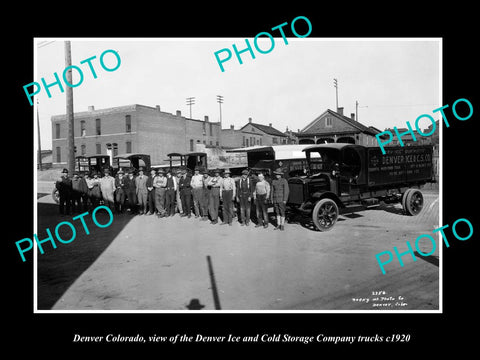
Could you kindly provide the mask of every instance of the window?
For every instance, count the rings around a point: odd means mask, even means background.
[[[206,144],[206,140],[203,140],[203,144],[207,145]]]
[[[100,119],[96,119],[96,135],[101,135],[101,121]]]
[[[246,141],[245,136],[243,136],[242,145],[242,146],[246,146]]]
[[[56,123],[55,126],[55,138],[58,139],[60,138],[60,123]]]
[[[209,123],[209,128],[210,136],[213,136],[213,127],[212,123]]]
[[[273,137],[272,140],[272,144],[278,144],[278,139],[275,137]]]
[[[96,154],[101,154],[101,145],[102,144],[98,143],[96,145]]]
[[[248,147],[249,145],[249,141],[250,140],[246,139],[246,144],[244,145]]]
[[[132,132],[131,131],[131,115],[126,115],[125,118],[126,130],[124,130],[128,133]]]
[[[87,145],[83,144],[81,146],[81,155],[85,155],[86,153],[86,146]]]
[[[210,139],[210,145],[213,145],[212,141]]]
[[[332,127],[332,119],[331,117],[327,117],[326,119],[325,117],[325,126],[328,127]]]
[[[262,144],[262,138],[260,138],[259,143],[261,146]]]
[[[192,139],[190,139],[190,151],[194,151],[194,140]]]
[[[85,137],[86,135],[86,130],[85,121],[83,120],[81,121],[80,122],[80,135],[81,137]]]
[[[219,141],[216,141],[216,146],[219,146]]]
[[[132,151],[132,145],[131,141],[127,141],[126,144],[126,153],[131,153]]]
[[[61,162],[61,149],[60,147],[56,147],[56,162],[59,163]]]

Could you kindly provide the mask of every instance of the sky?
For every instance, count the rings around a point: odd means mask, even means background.
[[[358,100],[358,119],[362,124],[383,130],[395,126],[402,128],[408,120],[413,125],[417,117],[428,113],[438,120],[438,114],[432,114],[432,110],[441,106],[441,41],[435,38],[420,39],[416,38],[394,39],[287,38],[288,44],[280,37],[274,39],[274,48],[268,53],[262,54],[254,48],[253,39],[249,39],[255,55],[254,60],[248,51],[241,54],[243,64],[238,63],[232,47],[234,43],[240,51],[246,47],[245,38],[161,38],[153,39],[35,38],[34,81],[40,82],[43,77],[47,84],[54,82],[54,72],[61,78],[65,65],[64,40],[71,40],[72,65],[80,67],[84,77],[83,82],[73,89],[74,112],[88,111],[88,105],[100,109],[133,104],[139,104],[154,107],[159,104],[162,111],[173,113],[180,109],[183,116],[190,117],[190,110],[185,98],[195,97],[195,103],[192,107],[192,119],[203,119],[207,114],[210,121],[220,121],[220,113],[217,95],[223,95],[222,114],[222,128],[228,128],[233,124],[237,130],[247,123],[250,116],[254,122],[272,126],[281,131],[302,129],[327,109],[336,110],[336,97],[333,79],[338,79],[338,107],[344,107],[344,115],[348,116],[356,111],[355,104]],[[66,113],[66,97],[57,86],[52,86],[50,99],[43,87],[37,96],[42,150],[52,148],[51,116]],[[101,53],[111,49],[119,54],[121,63],[117,70],[108,72],[101,67],[99,60]],[[232,53],[232,59],[223,63],[225,71],[221,72],[214,53],[227,47]],[[108,52],[104,58],[106,67],[113,67],[117,64],[114,55]],[[96,55],[92,62],[98,78],[93,77],[88,65],[79,62]],[[266,50],[271,47],[270,39],[261,37],[258,42],[259,49]],[[428,120],[419,121],[421,130],[429,126]],[[79,83],[79,75],[73,70],[73,84]],[[30,103],[25,95],[26,107]],[[36,123],[36,111],[32,120]]]

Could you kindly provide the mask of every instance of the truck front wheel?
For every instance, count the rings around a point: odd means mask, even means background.
[[[403,206],[405,211],[408,215],[414,216],[420,213],[423,207],[424,202],[423,195],[420,190],[414,189],[409,189],[404,195],[404,201],[402,201]]]
[[[328,198],[324,198],[317,202],[313,210],[312,214],[312,218],[314,223],[318,230],[323,231],[327,231],[331,229],[334,225],[338,219],[339,211],[337,204],[333,200]]]

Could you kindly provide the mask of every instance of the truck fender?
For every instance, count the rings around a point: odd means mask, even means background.
[[[315,203],[324,198],[329,198],[336,202],[337,206],[342,208],[346,207],[345,206],[341,200],[340,200],[336,194],[330,191],[326,191],[322,192],[316,192],[312,194],[311,199],[312,197],[312,202]]]

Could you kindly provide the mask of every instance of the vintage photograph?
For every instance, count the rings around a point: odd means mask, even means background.
[[[442,41],[438,38],[303,38],[289,34],[287,41],[272,32],[273,37],[241,38],[34,38],[35,74],[33,82],[25,87],[25,104],[33,107],[35,130],[35,240],[33,244],[35,312],[436,312],[442,311],[441,240],[432,231],[441,225],[441,151],[442,115],[438,110],[442,105]],[[425,237],[415,241],[425,233],[436,239],[436,245]]]

